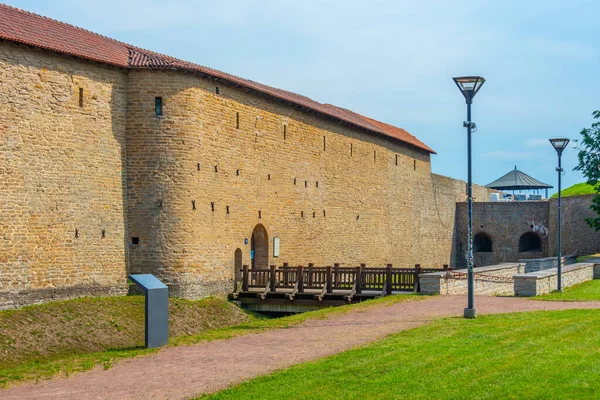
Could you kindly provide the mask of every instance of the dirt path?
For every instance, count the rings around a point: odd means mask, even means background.
[[[24,384],[0,391],[1,399],[181,399],[219,390],[236,383],[280,369],[333,354],[380,339],[392,333],[421,326],[435,318],[451,316],[461,316],[465,305],[465,297],[438,296],[422,300],[354,311],[325,320],[312,320],[291,328],[273,330],[231,339],[165,349],[156,354],[122,361],[107,370],[99,368],[67,378],[59,378],[34,384]],[[557,302],[535,301],[519,298],[479,297],[475,300],[479,314],[543,310],[558,310],[576,308],[600,308],[600,302]]]

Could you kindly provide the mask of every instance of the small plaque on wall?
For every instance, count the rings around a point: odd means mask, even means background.
[[[273,257],[279,257],[280,253],[280,240],[278,237],[274,237],[273,240]]]

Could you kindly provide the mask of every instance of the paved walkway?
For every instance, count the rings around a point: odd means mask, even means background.
[[[311,320],[295,327],[280,329],[224,340],[165,349],[155,354],[119,362],[107,370],[99,368],[67,378],[58,378],[36,384],[30,383],[0,390],[1,399],[181,399],[219,390],[248,379],[296,364],[317,359],[383,338],[389,334],[421,326],[435,318],[462,315],[466,300],[464,296],[437,296],[423,300],[353,311],[324,320]],[[535,301],[519,298],[477,297],[476,304],[479,314],[545,310],[558,310],[576,308],[600,308],[600,302],[557,302]]]

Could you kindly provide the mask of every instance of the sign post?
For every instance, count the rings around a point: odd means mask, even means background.
[[[168,287],[152,274],[134,274],[128,278],[144,291],[145,295],[145,348],[151,348],[160,347],[168,343]]]

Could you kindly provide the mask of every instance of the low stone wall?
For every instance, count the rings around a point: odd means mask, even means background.
[[[528,273],[514,276],[514,294],[517,296],[534,296],[549,293],[557,289],[557,280],[558,272],[556,268],[546,270]],[[568,287],[586,281],[594,279],[596,266],[592,263],[577,263],[562,267],[562,287]]]
[[[525,264],[525,273],[534,272],[553,268],[557,268],[557,257],[548,257],[546,258],[542,258],[525,260],[525,259],[518,261]]]
[[[514,290],[513,283],[509,280],[504,282],[490,278],[486,278],[484,275],[498,277],[511,277],[514,275],[524,273],[524,264],[514,263],[504,263],[502,264],[475,268],[474,291],[475,295],[503,295],[512,294]],[[466,276],[456,277],[452,277],[452,271],[449,275],[445,272],[435,272],[437,273],[420,274],[420,289],[422,294],[432,295],[436,294],[449,295],[460,295],[467,294],[468,286]],[[464,270],[455,271],[461,274],[468,272]]]
[[[127,294],[128,286],[85,286],[76,286],[60,288],[51,288],[28,290],[9,292],[0,292],[0,310],[13,309],[28,305],[37,304],[58,300],[64,300],[90,296],[118,296]]]

